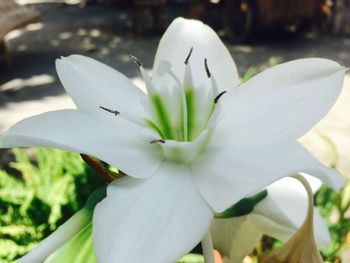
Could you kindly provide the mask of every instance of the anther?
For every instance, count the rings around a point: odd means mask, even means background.
[[[185,65],[187,65],[191,56],[193,51],[193,47],[191,47],[191,48],[188,55],[187,56],[184,62]]]
[[[149,142],[152,144],[157,143],[164,143],[166,142],[162,139],[155,139]]]
[[[134,63],[138,65],[138,67],[142,67],[143,69],[143,64],[141,63],[139,59],[134,56],[129,54],[128,57],[129,55],[130,60]]]
[[[101,109],[113,114],[116,116],[120,114],[120,112],[116,110],[112,110],[108,108],[102,107],[104,106],[99,106],[100,109],[101,107]]]
[[[211,76],[211,74],[208,66],[207,59],[208,58],[205,58],[204,63],[205,68],[208,78],[212,77]]]
[[[214,98],[214,103],[217,104],[217,103],[222,96],[223,95],[227,92],[226,90],[221,92]]]

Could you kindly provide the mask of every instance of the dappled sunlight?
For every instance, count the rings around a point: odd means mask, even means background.
[[[24,33],[29,32],[31,32],[41,30],[44,28],[44,24],[42,23],[36,23],[28,25],[26,27],[19,29],[13,30],[6,35],[5,39],[8,41],[9,41],[16,38],[21,37]]]
[[[9,91],[14,92],[27,87],[32,87],[46,85],[53,83],[56,79],[52,76],[47,74],[43,74],[41,75],[33,76],[27,79],[21,79],[19,78],[11,80],[5,83],[0,86],[0,91],[4,92],[5,91]]]
[[[19,103],[10,103],[1,109],[0,114],[0,121],[1,119],[0,128],[0,133],[2,133],[15,123],[25,118],[46,112],[52,110],[57,110],[64,109],[75,108],[74,104],[69,97],[64,95],[52,97],[46,97],[40,100],[39,104],[37,100],[26,101]]]
[[[25,29],[28,31],[35,31],[43,29],[44,25],[44,24],[40,22],[38,23],[34,23],[27,25]]]
[[[234,49],[236,52],[245,53],[243,54],[251,53],[255,51],[253,48],[254,47],[249,46],[237,45],[234,47]]]
[[[102,34],[100,30],[96,29],[92,29],[89,33],[89,35],[93,38],[97,38],[101,37]]]
[[[66,40],[72,38],[73,36],[72,32],[63,32],[59,34],[58,37],[58,38],[62,40]]]

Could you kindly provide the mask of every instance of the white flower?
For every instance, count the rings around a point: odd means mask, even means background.
[[[251,213],[245,216],[228,218],[218,218],[214,219],[211,229],[214,247],[218,249],[224,258],[224,263],[240,263],[244,257],[250,253],[261,239],[264,234],[275,238],[285,242],[289,240],[293,234],[297,231],[304,221],[306,216],[308,203],[308,196],[303,186],[300,182],[293,178],[288,177],[281,179],[267,187],[268,196],[256,205]],[[329,232],[326,224],[319,213],[318,209],[314,207],[314,230],[316,241],[319,247],[322,248],[329,244],[330,240]],[[315,178],[304,174],[311,185],[314,192],[318,190],[321,185],[319,181]]]
[[[122,74],[92,59],[77,55],[57,60],[56,67],[61,81],[79,109],[49,112],[21,121],[4,134],[1,140],[1,147],[33,147],[47,146],[92,155],[120,169],[130,176],[112,182],[107,189],[107,197],[95,208],[93,220],[93,235],[96,254],[99,262],[172,262],[181,257],[199,242],[208,231],[214,212],[221,212],[245,196],[249,195],[280,178],[300,172],[308,172],[336,187],[340,187],[338,173],[322,165],[295,140],[307,131],[325,115],[334,103],[341,91],[345,69],[335,62],[319,58],[295,60],[267,70],[240,86],[236,67],[228,51],[213,30],[200,22],[179,18],[172,23],[160,41],[153,68],[154,75],[152,81],[140,66],[148,91],[148,96],[138,89]]]

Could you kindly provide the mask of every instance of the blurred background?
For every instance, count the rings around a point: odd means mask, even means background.
[[[129,60],[129,53],[139,58],[150,73],[160,37],[171,21],[178,16],[199,19],[213,27],[225,43],[236,62],[243,82],[247,80],[264,69],[285,61],[307,57],[322,57],[334,60],[350,68],[350,0],[154,0],[0,0],[0,134],[21,119],[46,111],[74,107],[59,81],[54,66],[55,58],[76,53],[93,57],[113,67],[126,75],[139,86],[143,86],[138,69]],[[96,175],[81,159],[79,155],[50,149],[0,150],[0,262],[13,262],[28,251],[43,238],[53,231],[83,205],[90,193],[102,183]],[[345,79],[343,92],[332,111],[311,131],[301,138],[301,142],[326,165],[338,168],[345,177],[350,178],[350,79],[349,72]],[[325,260],[331,262],[350,262],[350,185],[337,194],[325,186],[315,195],[315,202],[328,224],[332,235],[332,244],[321,252]],[[266,237],[245,262],[255,262],[255,255],[280,244]]]

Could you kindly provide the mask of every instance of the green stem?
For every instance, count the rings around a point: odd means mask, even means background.
[[[201,242],[203,252],[204,260],[205,263],[215,263],[214,256],[214,250],[211,237],[210,232],[208,232]]]

